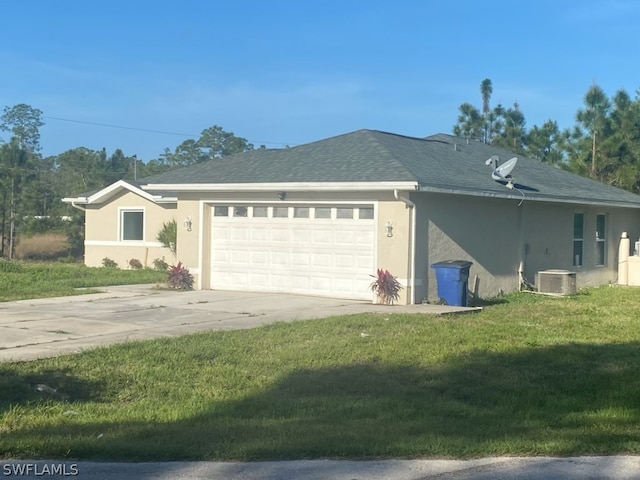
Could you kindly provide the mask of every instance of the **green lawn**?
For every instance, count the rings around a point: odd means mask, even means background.
[[[573,298],[552,298],[523,293],[509,296],[475,314],[448,317],[366,314],[274,325],[246,331],[208,333],[103,348],[76,355],[31,362],[0,364],[0,457],[155,460],[435,457],[470,457],[490,455],[562,455],[640,453],[640,289],[605,287],[584,291]],[[45,384],[68,396],[68,402],[37,391],[36,384]]]
[[[92,268],[79,264],[4,261],[0,259],[0,302],[25,299],[77,295],[79,288],[85,288],[84,293],[98,292],[94,287],[114,285],[164,282],[167,273],[149,269],[133,270],[123,270],[112,268]]]

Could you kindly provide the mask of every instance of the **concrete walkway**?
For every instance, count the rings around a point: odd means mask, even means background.
[[[377,311],[382,314],[406,312],[438,314],[466,312],[476,310],[472,308],[429,305],[399,306],[383,306],[355,300],[346,300],[285,294],[224,291],[201,291],[179,292],[155,289],[153,285],[135,285],[103,288],[103,293],[46,299],[39,299],[0,303],[0,361],[27,360],[77,352],[93,347],[128,341],[171,336],[207,330],[231,330],[252,328],[270,323]]]

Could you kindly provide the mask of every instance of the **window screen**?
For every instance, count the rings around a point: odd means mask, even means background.
[[[144,211],[123,211],[121,218],[121,240],[126,241],[140,241],[144,240]]]

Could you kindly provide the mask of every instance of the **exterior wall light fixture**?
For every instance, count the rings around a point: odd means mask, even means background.
[[[391,222],[392,221],[387,221],[385,225],[385,230],[387,238],[388,237],[393,237],[393,226]]]
[[[183,223],[184,228],[188,231],[191,231],[192,229],[192,222],[191,217],[186,217]]]

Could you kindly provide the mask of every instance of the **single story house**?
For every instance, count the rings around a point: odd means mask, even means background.
[[[623,231],[636,240],[640,235],[640,196],[521,156],[509,177],[492,174],[515,155],[503,149],[445,134],[416,138],[372,130],[360,130],[292,148],[256,150],[185,167],[134,182],[121,180],[95,193],[62,199],[86,212],[85,264],[98,267],[106,256],[125,266],[132,257],[149,266],[155,258],[165,257],[168,263],[183,262],[193,272],[196,288],[283,292],[371,300],[370,282],[377,268],[388,269],[403,286],[400,304],[438,300],[433,263],[445,260],[471,260],[469,288],[482,298],[518,290],[524,282],[534,283],[539,270],[564,269],[576,272],[578,287],[616,282],[618,242]],[[178,223],[176,257],[155,240],[162,223],[173,219]]]

